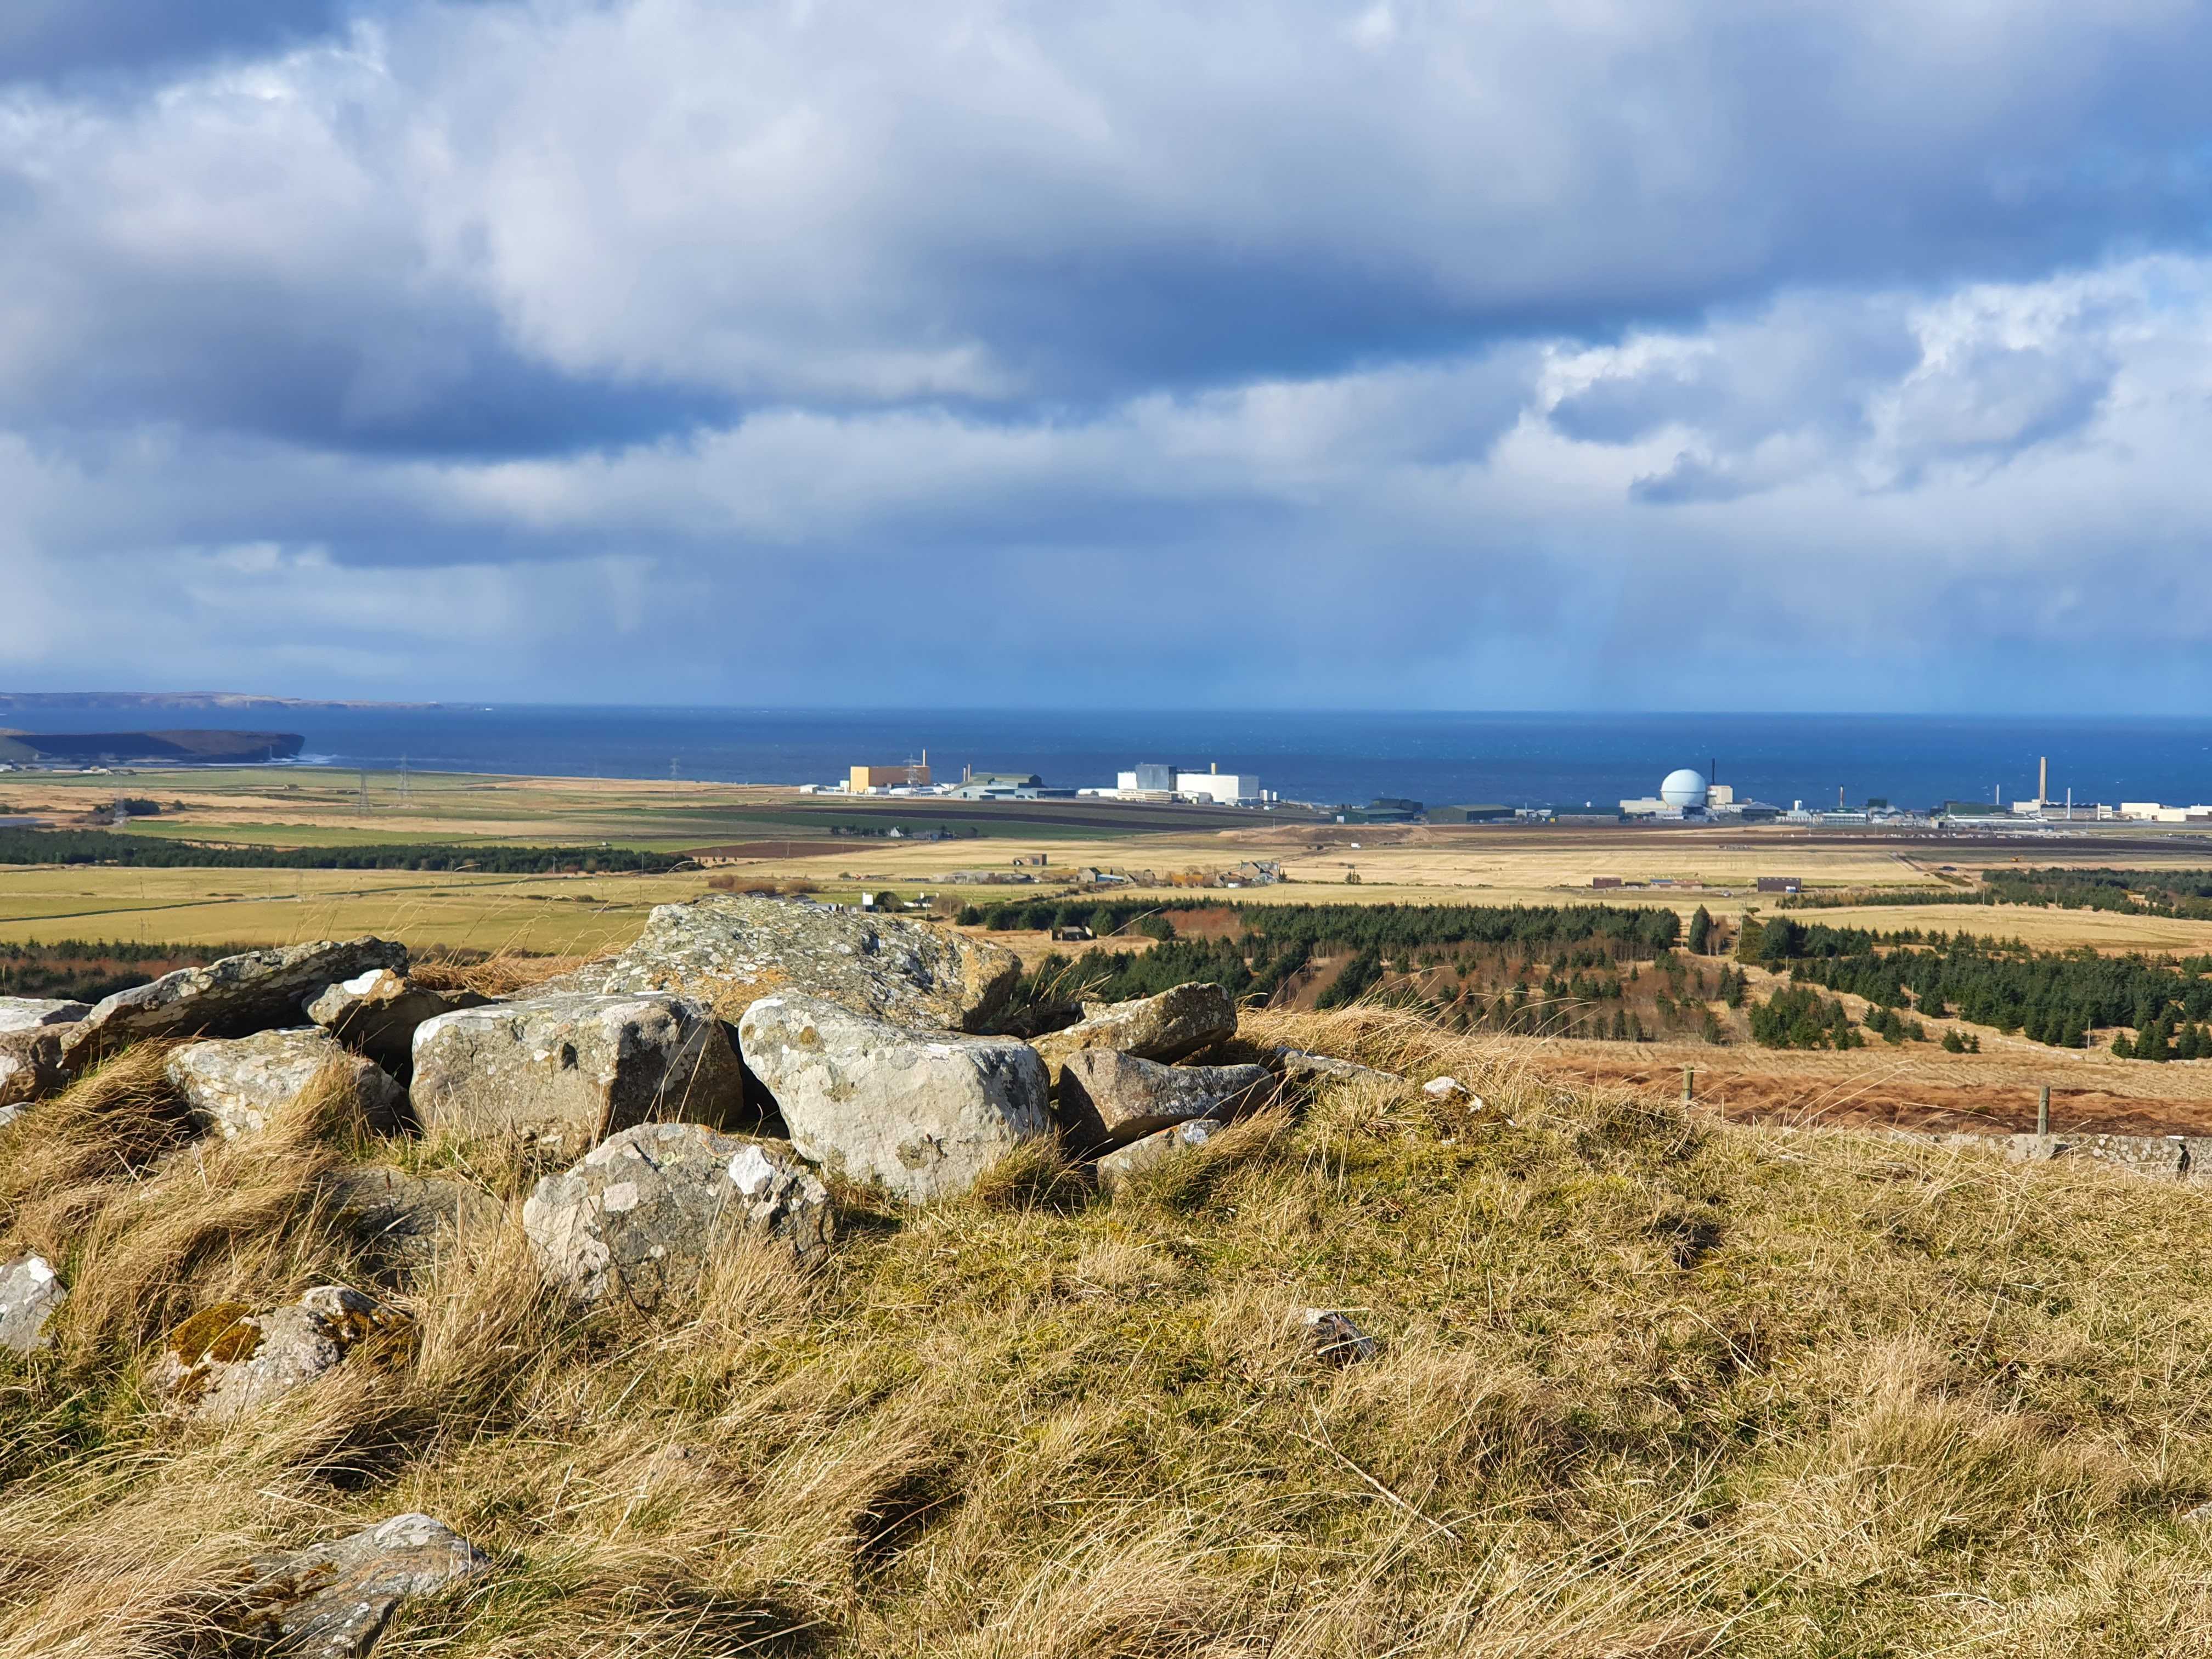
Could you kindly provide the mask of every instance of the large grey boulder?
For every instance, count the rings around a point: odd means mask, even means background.
[[[370,1650],[400,1601],[432,1595],[489,1574],[494,1564],[481,1551],[427,1514],[405,1513],[331,1542],[254,1562],[254,1577],[240,1595],[246,1608],[243,1634],[264,1639],[298,1659],[358,1659]]]
[[[578,987],[607,992],[672,990],[706,1001],[732,1020],[745,1002],[773,990],[818,997],[870,1017],[913,1029],[976,1030],[1004,1006],[1020,975],[1019,961],[1008,951],[922,921],[853,912],[805,901],[711,894],[696,901],[655,908],[642,936],[611,963],[577,975]]]
[[[24,1107],[58,1091],[67,1083],[62,1060],[62,1039],[67,1025],[29,1025],[0,1032],[0,1128],[14,1120]]]
[[[898,1197],[918,1201],[964,1192],[983,1171],[1020,1144],[1049,1133],[1045,1070],[1035,1050],[1018,1040],[912,1030],[861,1016],[823,999],[779,994],[757,1000],[739,1023],[740,1049],[748,1066],[772,1094],[799,1155],[859,1179],[878,1181]]]
[[[361,1292],[342,1286],[323,1285],[310,1290],[296,1303],[258,1313],[239,1303],[217,1304],[190,1317],[168,1335],[149,1380],[177,1410],[203,1419],[224,1419],[309,1382],[335,1369],[354,1350],[374,1337],[395,1338],[406,1330],[407,1318]]]
[[[720,1134],[695,1123],[657,1123],[637,1126],[606,1139],[568,1172],[541,1181],[524,1207],[524,1226],[550,1278],[589,1304],[613,1293],[648,1310],[670,1292],[695,1283],[718,1246],[739,1233],[781,1240],[804,1261],[827,1249],[835,1236],[834,1210],[828,1190],[782,1146]]]
[[[580,1150],[632,1125],[657,1120],[720,1123],[744,1105],[743,1073],[721,1024],[696,1001],[667,994],[594,995],[572,993],[493,1004],[440,1015],[416,1029],[411,1100],[422,1127],[468,1137],[523,1135],[545,1139]]]
[[[1100,1189],[1111,1195],[1133,1176],[1160,1164],[1177,1151],[1200,1149],[1228,1126],[1221,1119],[1202,1118],[1174,1125],[1109,1152],[1097,1160],[1095,1168]]]
[[[487,1005],[491,999],[470,990],[439,990],[419,985],[386,968],[379,968],[329,986],[306,1006],[307,1016],[348,1048],[363,1054],[397,1076],[406,1076],[411,1065],[414,1032],[428,1020],[458,1010]]]
[[[1095,1153],[1129,1143],[1181,1122],[1206,1118],[1230,1118],[1246,1107],[1273,1081],[1267,1069],[1258,1066],[1170,1066],[1111,1050],[1084,1049],[1067,1056],[1060,1077],[1055,1107],[1068,1146],[1079,1154]]]
[[[444,1175],[417,1176],[390,1165],[347,1165],[329,1176],[324,1185],[345,1224],[383,1264],[405,1269],[426,1267],[469,1239],[488,1237],[506,1224],[506,1208],[488,1192],[457,1176]]]
[[[1085,1003],[1084,1019],[1077,1024],[1036,1038],[1036,1044],[1056,1085],[1067,1057],[1087,1049],[1109,1049],[1145,1060],[1163,1062],[1179,1060],[1233,1036],[1237,1026],[1235,1005],[1224,988],[1210,983],[1190,983],[1153,996],[1115,1004]]]
[[[404,1126],[406,1092],[378,1066],[345,1049],[324,1031],[310,1027],[260,1032],[246,1037],[194,1042],[179,1047],[168,1057],[164,1072],[197,1121],[226,1139],[261,1132],[285,1108],[316,1083],[326,1068],[331,1068],[350,1092],[363,1126],[375,1133],[393,1133]]]
[[[72,1024],[82,1019],[90,1011],[91,1006],[79,1001],[0,997],[0,1034],[41,1027]]]
[[[193,1036],[236,1036],[298,1024],[305,1005],[331,984],[381,967],[404,973],[409,958],[404,945],[367,937],[346,942],[321,942],[246,952],[201,967],[180,969],[104,999],[66,1032],[63,1058],[71,1069],[142,1039]]]
[[[26,1255],[0,1264],[0,1349],[21,1355],[31,1353],[46,1340],[46,1326],[67,1299],[67,1293],[52,1264],[37,1255]]]

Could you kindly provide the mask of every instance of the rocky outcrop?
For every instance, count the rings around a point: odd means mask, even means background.
[[[525,1206],[524,1225],[550,1279],[590,1303],[614,1294],[648,1310],[671,1293],[695,1284],[719,1245],[740,1234],[781,1241],[805,1261],[825,1250],[835,1236],[834,1210],[826,1188],[782,1147],[714,1133],[695,1123],[657,1123],[636,1126],[607,1139],[568,1171],[541,1181]]]
[[[260,1032],[246,1037],[191,1042],[175,1050],[166,1063],[165,1073],[197,1121],[226,1139],[260,1132],[282,1110],[318,1082],[327,1067],[350,1091],[362,1126],[376,1133],[394,1133],[404,1125],[407,1097],[398,1084],[379,1066],[341,1047],[324,1030],[310,1028]]]
[[[0,1350],[24,1356],[44,1344],[47,1322],[67,1300],[67,1293],[51,1263],[37,1255],[26,1255],[0,1264]]]
[[[655,908],[642,936],[611,963],[576,975],[577,986],[605,993],[670,990],[705,1001],[733,1021],[744,1005],[763,994],[785,992],[820,998],[876,1019],[912,1029],[976,1031],[1006,1005],[1019,976],[1019,962],[1010,951],[924,922],[857,913],[804,901],[713,895],[692,902]]]
[[[1062,1067],[1072,1054],[1085,1050],[1110,1049],[1140,1059],[1165,1063],[1181,1060],[1233,1036],[1237,1024],[1234,1005],[1224,988],[1206,982],[1179,986],[1158,995],[1115,1004],[1085,1004],[1085,1018],[1076,1024],[1037,1038],[1035,1043],[1056,1085]]]
[[[1164,1065],[1112,1050],[1081,1049],[1066,1057],[1054,1107],[1069,1149],[1079,1154],[1097,1153],[1122,1146],[1182,1122],[1204,1118],[1229,1118],[1247,1107],[1273,1082],[1272,1074],[1260,1066],[1184,1066]]]
[[[295,1659],[357,1659],[370,1650],[398,1604],[481,1577],[493,1570],[490,1559],[446,1526],[425,1514],[410,1512],[332,1541],[254,1562],[254,1577],[240,1595],[246,1609],[241,1634],[269,1643]]]
[[[352,1351],[373,1340],[389,1345],[405,1336],[406,1318],[359,1291],[325,1285],[308,1291],[297,1303],[258,1313],[239,1303],[217,1304],[195,1315],[169,1334],[150,1380],[176,1409],[203,1419],[226,1419],[314,1380],[343,1364]]]
[[[69,1030],[64,1041],[64,1061],[72,1069],[135,1042],[149,1038],[240,1036],[298,1024],[306,1004],[330,985],[380,967],[404,973],[408,959],[404,946],[371,937],[344,942],[322,942],[242,953],[202,967],[180,969],[105,999]]]
[[[67,1083],[62,1060],[62,1042],[67,1025],[29,1025],[0,1032],[0,1128],[11,1122],[24,1107],[58,1091]]]
[[[381,1264],[402,1269],[424,1268],[466,1240],[489,1237],[507,1224],[505,1206],[480,1188],[452,1176],[417,1176],[388,1165],[354,1165],[340,1170],[326,1179],[325,1188],[345,1224]]]
[[[364,1055],[398,1077],[406,1078],[411,1069],[413,1037],[417,1028],[429,1019],[462,1009],[484,1006],[491,1000],[470,990],[438,990],[416,984],[388,969],[380,968],[329,986],[306,1006],[307,1016],[348,1048]]]
[[[696,1001],[665,994],[594,995],[565,993],[441,1014],[415,1031],[411,1094],[416,1114],[424,1128],[471,1137],[490,1135],[549,1138],[579,1150],[633,1125],[659,1120],[720,1123],[743,1108],[744,1077],[721,1024]]]
[[[90,1011],[90,1005],[77,1001],[0,997],[0,1034],[41,1027],[72,1024],[81,1021]]]
[[[1100,1189],[1111,1195],[1132,1177],[1162,1163],[1176,1151],[1202,1147],[1228,1125],[1220,1119],[1201,1118],[1163,1129],[1107,1153],[1097,1161],[1096,1172]]]
[[[739,1021],[740,1049],[747,1064],[772,1095],[800,1155],[858,1179],[876,1181],[901,1198],[918,1201],[964,1192],[985,1170],[1019,1144],[1049,1133],[1045,1072],[1035,1050],[1016,1040],[908,1030],[855,1013],[823,998],[773,994],[754,1001]]]

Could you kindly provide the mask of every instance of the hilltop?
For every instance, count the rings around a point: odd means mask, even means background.
[[[1932,1141],[1717,1121],[1662,1095],[1557,1083],[1501,1040],[1448,1032],[1406,1011],[1247,1012],[1216,1058],[1322,1052],[1374,1068],[1328,1073],[1104,1189],[1095,1166],[1038,1150],[1010,1158],[965,1192],[915,1204],[830,1171],[836,1240],[795,1255],[774,1237],[733,1243],[646,1304],[580,1306],[549,1282],[521,1224],[525,1197],[568,1156],[449,1127],[403,1138],[373,1131],[326,1081],[236,1139],[186,1139],[159,1046],[125,1049],[0,1133],[0,1259],[35,1248],[73,1287],[49,1347],[0,1367],[0,1656],[204,1651],[234,1625],[248,1562],[410,1510],[431,1513],[483,1553],[481,1573],[396,1613],[381,1653],[1196,1656],[2202,1652],[2212,1649],[2212,1540],[2197,1510],[2212,1493],[2212,1192],[2082,1164],[2018,1164]],[[161,1404],[165,1334],[209,1308],[269,1308],[324,1282],[359,1285],[404,1320],[409,1337],[220,1425],[182,1419]],[[346,1219],[342,1175],[370,1162],[465,1191],[475,1224],[402,1265]],[[1300,1318],[1311,1307],[1351,1320],[1373,1352],[1316,1351]],[[419,981],[513,996],[537,970],[491,965]],[[963,962],[963,1020],[1005,994]]]

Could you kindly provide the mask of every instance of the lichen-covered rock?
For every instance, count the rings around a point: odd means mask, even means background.
[[[1228,1126],[1222,1119],[1201,1118],[1174,1125],[1109,1152],[1097,1161],[1096,1172],[1100,1189],[1110,1194],[1133,1176],[1160,1164],[1177,1151],[1201,1147]]]
[[[827,1189],[785,1147],[718,1133],[696,1124],[659,1123],[637,1126],[608,1139],[569,1170],[540,1182],[525,1207],[523,1224],[550,1279],[591,1303],[613,1293],[647,1309],[696,1279],[720,1244],[739,1233],[781,1240],[804,1261],[825,1249],[834,1238],[835,1212]]]
[[[27,1025],[0,1032],[0,1128],[13,1121],[24,1107],[57,1092],[66,1085],[66,1076],[62,1061],[62,1040],[67,1025]]]
[[[243,1592],[245,1634],[270,1641],[298,1659],[358,1659],[372,1647],[400,1601],[433,1595],[490,1572],[491,1559],[440,1522],[424,1514],[409,1512],[325,1544],[255,1562],[254,1577]]]
[[[389,969],[380,968],[329,986],[307,1005],[307,1017],[348,1048],[372,1060],[394,1075],[405,1077],[411,1066],[413,1037],[417,1027],[431,1018],[461,1009],[485,1006],[491,999],[470,990],[439,990],[419,985]]]
[[[168,1335],[152,1374],[153,1385],[178,1409],[204,1419],[225,1419],[325,1376],[366,1343],[386,1353],[396,1352],[410,1329],[406,1317],[361,1292],[343,1286],[325,1285],[309,1290],[297,1303],[258,1313],[240,1303],[216,1304],[191,1316]]]
[[[664,994],[594,995],[566,993],[460,1010],[428,1020],[415,1031],[411,1096],[416,1115],[427,1131],[449,1131],[463,1137],[526,1135],[580,1150],[641,1121],[678,1121],[721,1124],[743,1109],[744,1077],[722,1024],[695,1000]]]
[[[1008,1001],[1020,973],[1018,959],[1003,948],[918,921],[861,914],[804,901],[711,894],[694,902],[656,907],[641,937],[612,963],[575,976],[577,986],[606,993],[671,990],[706,1001],[733,1021],[745,1003],[772,990],[821,998],[873,1018],[911,1029],[976,1031]]]
[[[187,1043],[172,1053],[164,1071],[198,1122],[228,1139],[262,1131],[286,1107],[317,1082],[327,1066],[345,1080],[364,1126],[376,1133],[393,1133],[404,1125],[406,1097],[399,1085],[379,1066],[343,1048],[325,1031],[309,1027]]]
[[[0,1034],[34,1028],[72,1024],[82,1019],[90,1011],[90,1005],[77,1001],[0,997]]]
[[[1352,1061],[1283,1047],[1274,1051],[1273,1064],[1284,1077],[1294,1082],[1310,1085],[1329,1082],[1365,1081],[1395,1083],[1405,1081],[1399,1075]]]
[[[45,1342],[46,1323],[67,1300],[67,1293],[52,1264],[37,1255],[24,1255],[0,1265],[0,1348],[20,1355],[30,1353]]]
[[[409,958],[403,945],[367,937],[346,942],[321,942],[246,952],[201,967],[180,969],[106,998],[69,1030],[64,1040],[64,1060],[71,1069],[137,1041],[156,1037],[236,1036],[298,1024],[306,1004],[331,984],[380,967],[404,973]]]
[[[416,1176],[388,1165],[355,1165],[340,1169],[326,1179],[325,1188],[349,1229],[385,1265],[404,1269],[423,1268],[469,1239],[487,1237],[506,1224],[505,1207],[485,1190],[454,1176]]]
[[[831,1001],[795,995],[773,995],[754,1001],[739,1023],[740,1049],[748,1066],[772,1094],[799,1155],[861,1180],[876,1180],[901,1198],[918,1201],[964,1192],[984,1170],[1018,1145],[1049,1133],[1045,1070],[1035,1050],[1017,1040],[912,1030],[857,1014]]]
[[[1234,1036],[1237,1023],[1234,1003],[1223,988],[1206,982],[1179,986],[1155,996],[1114,1004],[1085,1004],[1085,1018],[1078,1024],[1035,1040],[1055,1085],[1068,1056],[1088,1049],[1110,1049],[1140,1059],[1165,1063],[1178,1060]]]
[[[1164,1065],[1112,1050],[1083,1048],[1066,1057],[1054,1107],[1069,1148],[1079,1154],[1095,1153],[1123,1146],[1180,1122],[1205,1118],[1229,1118],[1249,1105],[1273,1080],[1262,1066],[1185,1066]]]

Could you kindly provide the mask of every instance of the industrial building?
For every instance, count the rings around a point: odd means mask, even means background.
[[[1122,799],[1202,800],[1221,805],[1260,804],[1267,800],[1256,775],[1222,774],[1215,765],[1204,773],[1154,763],[1145,763],[1119,772],[1115,793]]]
[[[860,794],[894,788],[922,788],[930,786],[931,777],[926,750],[922,760],[895,765],[854,765],[849,771],[848,787],[850,793]]]

